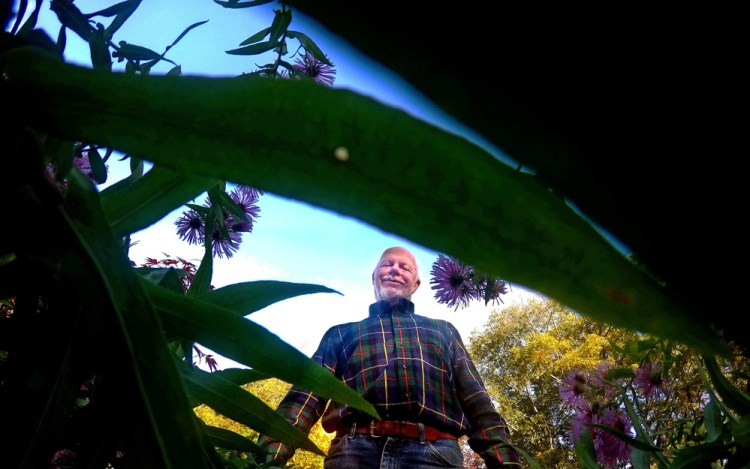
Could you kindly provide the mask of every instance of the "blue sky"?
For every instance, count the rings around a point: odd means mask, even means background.
[[[216,259],[213,282],[215,286],[255,280],[277,280],[325,285],[342,293],[308,295],[283,301],[249,316],[306,354],[311,355],[326,329],[334,324],[362,319],[373,299],[371,273],[381,252],[392,245],[405,246],[416,255],[423,283],[413,298],[418,313],[452,321],[467,342],[472,330],[482,326],[492,308],[479,304],[457,311],[436,302],[429,284],[429,270],[438,253],[353,219],[297,201],[266,194],[260,200],[261,213],[252,233],[244,236],[239,252],[230,259]],[[189,25],[204,20],[209,22],[194,29],[166,55],[181,66],[183,75],[236,76],[256,69],[256,65],[267,63],[260,57],[227,55],[225,51],[239,47],[242,41],[271,24],[275,2],[258,8],[226,9],[209,0],[161,0],[145,2],[114,38],[161,52]],[[327,32],[316,23],[296,12],[291,27],[312,37],[334,63],[337,71],[335,87],[348,88],[369,96],[475,141],[502,159],[506,158],[442,112],[394,74],[358,53],[339,38]],[[131,250],[131,259],[140,264],[146,257],[163,258],[163,253],[199,262],[203,248],[188,245],[176,236],[173,222],[183,210],[179,209],[158,224],[131,236],[136,243]],[[89,66],[88,50],[69,32],[67,56],[69,61]],[[55,39],[60,25],[46,3],[39,24]],[[512,284],[512,292],[504,298],[505,305],[524,300],[535,294]],[[78,0],[75,4],[86,14],[116,2]],[[126,164],[111,162],[111,180],[125,176]],[[171,66],[154,69],[153,74],[165,73]]]

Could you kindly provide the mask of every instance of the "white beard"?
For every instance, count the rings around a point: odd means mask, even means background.
[[[382,286],[379,288],[376,286],[374,290],[376,301],[390,300],[390,299],[402,297],[408,300],[412,299],[411,298],[411,294],[407,295],[404,289],[391,286]]]

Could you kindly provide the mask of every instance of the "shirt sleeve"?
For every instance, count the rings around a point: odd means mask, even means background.
[[[465,414],[470,424],[470,429],[468,442],[473,451],[481,457],[489,469],[500,468],[521,468],[520,458],[517,452],[510,444],[510,434],[505,420],[496,409],[491,400],[473,362],[465,348],[459,333],[451,323],[449,327],[454,336],[453,366],[458,395]]]
[[[280,403],[276,411],[289,422],[307,435],[315,424],[321,417],[329,401],[316,394],[296,386],[293,386]],[[260,447],[271,454],[274,462],[281,465],[285,464],[295,453],[296,447],[282,443],[264,435],[260,435],[257,442]],[[322,338],[318,348],[311,358],[317,363],[333,372],[335,368],[335,355],[332,355],[330,344],[332,338],[338,335],[335,327],[328,330]]]

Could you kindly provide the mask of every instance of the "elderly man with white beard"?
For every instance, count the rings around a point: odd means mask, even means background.
[[[484,460],[488,468],[521,467],[519,456],[509,441],[509,432],[505,421],[495,408],[456,328],[449,322],[415,314],[415,306],[410,299],[421,283],[417,263],[412,253],[402,247],[390,247],[383,252],[372,274],[376,302],[370,305],[368,318],[335,326],[326,332],[312,358],[368,400],[376,409],[381,419],[375,420],[359,411],[294,386],[278,406],[277,411],[306,434],[320,418],[325,431],[337,433],[324,460],[325,469],[421,469],[442,467],[463,468],[463,455],[457,440],[467,434],[469,446]],[[257,443],[272,454],[271,460],[282,467],[294,454],[295,448],[261,435]]]

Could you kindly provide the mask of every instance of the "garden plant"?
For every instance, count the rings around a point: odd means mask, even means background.
[[[190,24],[161,52],[117,37],[127,21],[137,21],[141,0],[126,0],[84,12],[71,0],[1,2],[5,29],[0,44],[0,92],[6,116],[3,125],[6,226],[0,235],[0,399],[3,415],[14,415],[1,432],[3,467],[45,467],[71,457],[75,467],[200,467],[263,466],[265,457],[251,440],[199,420],[192,409],[202,403],[260,432],[320,455],[323,451],[240,385],[272,376],[376,415],[371,405],[287,343],[245,317],[253,312],[293,296],[333,291],[326,286],[272,281],[246,282],[212,289],[213,256],[230,256],[253,226],[254,203],[265,191],[302,201],[360,220],[476,266],[481,301],[496,299],[506,280],[532,288],[598,320],[687,344],[704,355],[712,405],[709,432],[692,457],[737,467],[748,463],[750,398],[726,380],[715,359],[729,353],[728,339],[747,340],[726,320],[695,307],[671,283],[662,281],[647,261],[625,256],[584,216],[534,174],[506,164],[474,142],[356,92],[333,87],[333,62],[307,33],[293,29],[294,2],[215,0],[216,9],[275,8],[271,25],[251,33],[230,54],[251,56],[271,52],[275,59],[240,77],[185,76],[178,65],[156,74],[156,67],[171,63],[169,53],[186,35],[199,34],[201,23]],[[187,210],[178,235],[204,246],[205,252],[195,273],[158,265],[134,266],[128,257],[131,234],[150,226],[183,205]],[[508,124],[502,134],[519,160],[525,156],[522,134],[536,130],[515,117],[516,105],[496,109]],[[196,343],[249,367],[206,372],[193,365]],[[65,48],[70,34],[87,42],[92,63],[88,67],[66,61]],[[129,165],[130,175],[100,191],[113,157]],[[64,26],[60,31],[44,31],[35,27],[40,10],[48,6]],[[314,7],[298,2],[309,16],[326,18],[328,6]],[[242,461],[226,460],[217,448],[242,452]],[[634,437],[642,451],[658,453],[659,448]],[[560,155],[549,152],[550,165]],[[192,276],[187,290],[182,277]],[[206,204],[194,203],[206,193]]]

